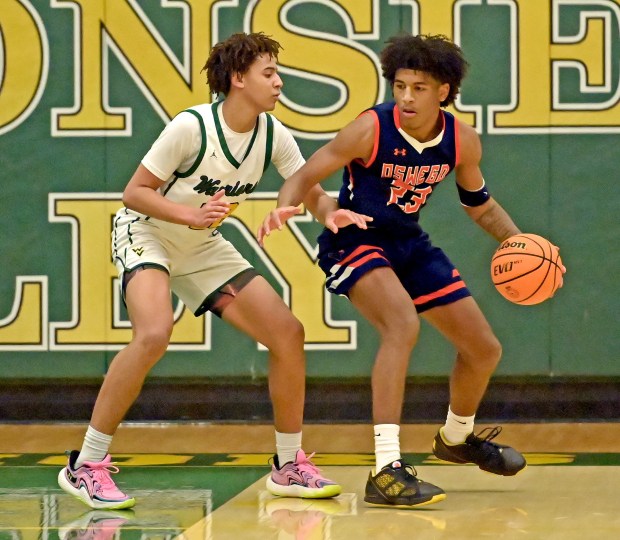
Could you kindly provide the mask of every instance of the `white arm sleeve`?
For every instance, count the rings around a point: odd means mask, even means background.
[[[287,128],[278,120],[274,116],[274,143],[272,155],[272,162],[282,177],[286,179],[304,165],[305,161],[297,144],[293,136]]]
[[[201,134],[198,120],[190,113],[182,112],[175,117],[163,130],[142,160],[142,164],[152,173],[163,181],[167,181],[177,170],[184,171],[190,168],[194,162],[200,149],[201,141]]]

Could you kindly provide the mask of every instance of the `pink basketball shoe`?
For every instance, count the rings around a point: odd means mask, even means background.
[[[70,453],[67,466],[61,470],[58,476],[59,486],[66,492],[80,500],[93,509],[125,509],[135,506],[135,499],[128,496],[119,490],[110,475],[118,472],[118,468],[112,464],[109,453],[101,462],[86,462],[81,466],[75,469],[75,463],[80,451],[74,450]]]
[[[342,490],[341,486],[331,480],[325,478],[320,474],[320,470],[309,460],[314,456],[314,452],[307,458],[303,450],[298,450],[295,461],[286,463],[280,467],[276,453],[273,458],[272,472],[266,483],[266,487],[271,494],[278,496],[308,498],[329,498],[339,495]]]

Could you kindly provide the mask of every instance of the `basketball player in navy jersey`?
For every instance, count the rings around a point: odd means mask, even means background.
[[[383,74],[391,84],[394,100],[371,108],[341,130],[335,138],[316,152],[301,169],[287,179],[280,191],[276,209],[267,216],[257,234],[260,242],[297,212],[305,194],[319,182],[344,166],[343,181],[339,196],[340,206],[374,218],[366,230],[348,227],[335,232],[326,229],[319,237],[319,264],[327,276],[326,285],[330,292],[346,296],[381,336],[372,372],[373,417],[375,436],[376,470],[370,473],[366,486],[365,501],[371,504],[412,507],[441,501],[446,497],[442,489],[417,478],[414,469],[402,461],[400,450],[399,430],[408,364],[418,337],[421,316],[440,331],[458,350],[450,381],[450,401],[446,422],[434,438],[433,451],[440,459],[456,463],[474,463],[486,471],[510,477],[527,465],[522,455],[510,447],[492,442],[502,428],[487,429],[474,435],[474,418],[488,383],[501,357],[501,345],[457,270],[440,248],[434,246],[417,221],[433,192],[454,169],[460,202],[468,216],[499,242],[520,231],[503,208],[490,195],[480,170],[481,142],[474,129],[442,109],[454,102],[468,66],[459,47],[443,36],[401,35],[391,38],[381,54]]]
[[[118,472],[108,451],[118,425],[137,396],[150,369],[165,353],[173,329],[172,290],[197,317],[209,311],[267,347],[269,354],[269,387],[274,416],[276,452],[266,488],[275,495],[308,498],[334,497],[342,491],[339,485],[323,477],[301,448],[305,379],[304,329],[274,289],[221,234],[218,227],[256,187],[270,162],[285,179],[305,163],[294,138],[281,122],[267,113],[275,108],[283,84],[276,66],[280,43],[261,33],[238,33],[213,47],[205,67],[208,84],[214,94],[226,96],[222,101],[197,105],[179,113],[164,129],[140,163],[122,194],[124,206],[115,216],[112,237],[112,250],[133,330],[131,342],[114,357],[97,398],[81,450],[71,451],[67,464],[57,476],[60,487],[94,509],[122,509],[134,506],[135,499],[118,489],[110,474]],[[305,201],[316,217],[334,230],[350,224],[365,227],[365,218],[340,207],[318,185]]]

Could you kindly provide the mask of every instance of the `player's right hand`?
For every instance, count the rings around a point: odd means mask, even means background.
[[[270,235],[271,231],[276,230],[282,230],[283,225],[293,216],[301,213],[301,208],[293,206],[288,206],[286,207],[278,207],[271,211],[265,218],[258,230],[256,237],[261,247],[264,247],[264,241],[265,237]]]
[[[188,225],[192,228],[200,229],[209,227],[214,223],[223,219],[230,212],[230,203],[221,199],[224,197],[225,191],[222,189],[214,195],[205,203],[199,208],[193,208]]]

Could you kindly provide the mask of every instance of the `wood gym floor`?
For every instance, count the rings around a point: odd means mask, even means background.
[[[273,450],[273,429],[268,425],[177,423],[125,423],[119,428],[111,451],[122,470],[116,482],[138,499],[133,511],[92,511],[57,488],[56,477],[65,460],[63,451],[80,446],[85,424],[0,424],[0,539],[30,540],[139,540],[317,539],[346,540],[415,538],[420,539],[591,539],[603,540],[620,538],[619,495],[620,475],[620,423],[576,423],[507,424],[497,441],[514,446],[526,455],[529,467],[513,478],[496,477],[469,465],[444,465],[429,452],[438,425],[426,424],[402,426],[402,452],[416,467],[420,477],[441,486],[449,495],[444,502],[411,510],[370,507],[363,502],[364,485],[373,460],[372,427],[360,424],[306,425],[303,444],[308,451],[319,451],[314,460],[328,476],[342,483],[345,492],[336,499],[312,501],[271,497],[264,488],[268,460]]]

